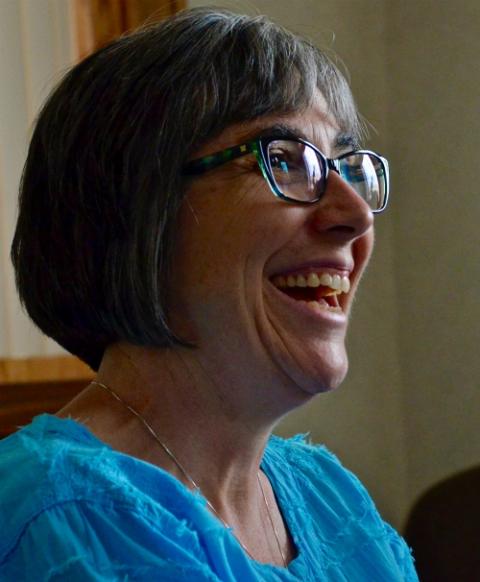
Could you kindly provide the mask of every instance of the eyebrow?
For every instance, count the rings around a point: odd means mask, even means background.
[[[282,123],[278,123],[271,126],[264,128],[260,133],[256,133],[248,138],[249,139],[268,136],[272,136],[280,138],[300,138],[311,143],[313,143],[309,137],[298,127]],[[335,137],[332,145],[333,145],[334,150],[341,150],[347,148],[354,150],[359,149],[360,145],[357,139],[350,132],[340,131]]]
[[[360,145],[358,139],[354,137],[351,133],[347,132],[341,132],[336,135],[334,145],[335,149],[341,149],[346,147],[350,147],[353,149],[359,149]]]
[[[309,141],[307,137],[300,128],[290,125],[282,123],[277,123],[271,126],[263,128],[260,133],[256,133],[254,137],[260,137],[271,136],[281,138],[300,138]]]

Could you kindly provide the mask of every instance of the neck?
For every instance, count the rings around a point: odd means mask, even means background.
[[[231,383],[226,384],[207,370],[205,363],[200,359],[180,350],[151,350],[128,345],[115,345],[107,351],[98,374],[98,381],[106,385],[146,420],[162,441],[172,452],[213,505],[222,512],[240,511],[246,499],[258,492],[257,474],[265,445],[277,419],[261,414],[261,402],[252,402],[241,388],[232,391]],[[176,464],[165,453],[143,424],[123,405],[97,386],[91,385],[86,392],[83,407],[72,410],[65,409],[62,413],[89,418],[87,423],[92,432],[115,448],[164,468],[187,485],[191,486]]]
[[[215,375],[202,359],[177,350],[154,350],[127,345],[117,345],[108,349],[96,380],[108,389],[93,383],[57,415],[79,419],[100,439],[115,449],[163,468],[193,490],[192,479],[208,501],[213,512],[226,524],[233,528],[235,535],[249,555],[261,561],[285,566],[294,555],[295,549],[282,517],[269,481],[259,468],[266,443],[278,418],[266,413],[276,407],[259,390],[248,390],[253,384],[230,381]],[[167,454],[159,441],[166,445],[177,461]],[[179,462],[187,474],[180,469]]]

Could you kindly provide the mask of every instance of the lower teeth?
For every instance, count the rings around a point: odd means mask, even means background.
[[[321,301],[301,301],[304,303],[311,309],[314,311],[323,311],[325,310],[337,313],[341,313],[342,309],[338,306],[333,307],[328,304],[326,300],[322,299]]]

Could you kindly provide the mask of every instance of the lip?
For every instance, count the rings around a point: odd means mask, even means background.
[[[275,287],[271,281],[267,279],[268,283],[268,289],[271,289],[275,296],[284,305],[290,309],[296,310],[302,317],[306,318],[310,321],[317,321],[340,327],[345,325],[347,321],[347,315],[343,310],[343,305],[341,313],[325,310],[315,311],[308,307],[304,302],[293,299]]]

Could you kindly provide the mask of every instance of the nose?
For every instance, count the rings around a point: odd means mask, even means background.
[[[360,237],[372,228],[374,216],[369,206],[350,185],[334,170],[329,172],[326,188],[323,196],[319,202],[313,206],[314,211],[312,220],[314,228],[318,231],[325,232],[340,239],[351,240]]]

